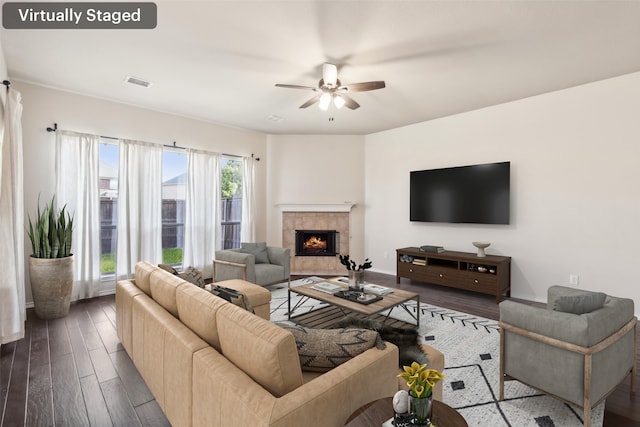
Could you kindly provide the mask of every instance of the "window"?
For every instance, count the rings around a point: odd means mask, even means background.
[[[221,241],[223,249],[235,248],[240,246],[242,211],[243,179],[243,161],[230,158],[223,157],[221,161],[221,228],[222,232]]]
[[[103,138],[99,148],[99,168],[100,212],[101,258],[101,275],[115,274],[115,267],[117,211],[118,205],[118,177],[119,149],[117,143],[106,142]]]
[[[164,150],[162,170],[163,177],[162,190],[162,239],[163,263],[179,267],[182,266],[184,243],[184,226],[187,170],[187,157],[185,153],[171,150]]]

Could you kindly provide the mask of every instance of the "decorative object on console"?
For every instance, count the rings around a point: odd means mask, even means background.
[[[420,250],[424,252],[441,253],[445,251],[444,247],[440,246],[432,245],[424,245],[420,247]]]
[[[420,364],[414,361],[410,366],[404,366],[402,374],[397,375],[406,381],[409,388],[410,404],[411,411],[414,416],[414,424],[430,426],[431,422],[430,423],[432,404],[432,390],[436,383],[445,378],[443,374],[434,369],[427,369],[425,364]]]
[[[349,286],[351,289],[359,291],[364,283],[364,271],[372,267],[371,261],[367,257],[363,264],[357,265],[355,261],[351,260],[350,259],[349,255],[339,255],[340,263],[345,266],[349,272]]]
[[[487,242],[482,242],[476,241],[471,243],[476,247],[477,248],[478,248],[477,256],[480,257],[486,257],[485,248],[487,248],[491,244]]]

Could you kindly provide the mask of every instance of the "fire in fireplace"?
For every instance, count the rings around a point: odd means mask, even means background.
[[[296,247],[295,256],[334,256],[338,254],[339,250],[339,233],[335,230],[296,230],[296,237],[295,239]]]

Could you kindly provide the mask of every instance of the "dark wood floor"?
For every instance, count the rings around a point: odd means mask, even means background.
[[[71,312],[66,318],[49,321],[41,321],[29,309],[26,326],[26,336],[22,340],[2,346],[0,353],[0,426],[52,426],[56,425],[75,426],[165,426],[169,424],[128,356],[117,339],[115,327],[115,296],[105,296],[72,304]],[[497,320],[498,308],[494,297],[403,280],[399,288],[419,292],[424,302]],[[630,395],[628,379],[606,400],[605,427],[640,427],[640,393]],[[395,286],[395,276],[367,272],[366,280],[386,286]],[[640,367],[640,354],[637,358]]]
[[[115,327],[115,299],[113,295],[73,303],[69,314],[66,318],[47,321],[37,319],[32,310],[28,310],[25,339],[2,346],[0,354],[0,403],[2,409],[0,426],[164,426],[170,425],[118,340]]]

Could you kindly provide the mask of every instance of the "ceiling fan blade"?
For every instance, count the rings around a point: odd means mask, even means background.
[[[360,107],[360,105],[354,100],[348,96],[342,93],[336,93],[336,96],[338,96],[345,100],[345,106],[350,109],[354,110]]]
[[[306,108],[316,103],[320,100],[321,96],[321,94],[316,96],[315,96],[307,101],[298,108]]]
[[[340,89],[345,88],[350,92],[355,92],[368,91],[380,89],[385,88],[385,81],[372,81],[370,82],[355,83],[346,85],[340,87]]]
[[[297,89],[314,90],[315,92],[316,88],[307,86],[283,84],[275,84],[276,87],[288,88]]]

